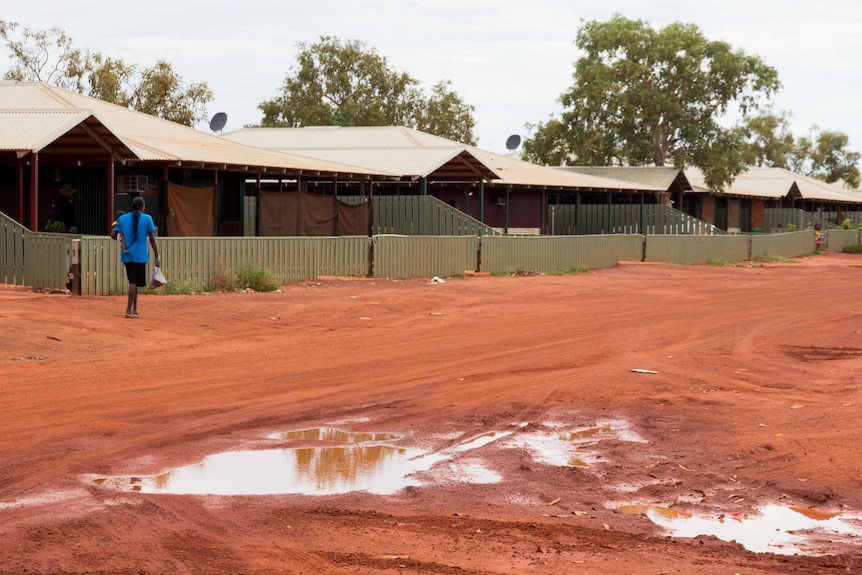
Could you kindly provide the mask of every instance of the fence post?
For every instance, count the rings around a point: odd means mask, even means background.
[[[70,281],[70,290],[73,295],[81,296],[81,276],[80,263],[81,259],[80,255],[81,249],[81,239],[73,239],[71,243],[71,252]]]

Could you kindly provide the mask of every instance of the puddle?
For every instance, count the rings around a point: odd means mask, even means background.
[[[609,439],[636,442],[644,442],[641,438],[629,430],[627,424],[622,421],[599,422],[595,427],[582,428],[570,431],[540,431],[522,434],[505,443],[506,447],[522,448],[530,452],[537,462],[550,465],[570,467],[588,467],[600,462],[602,457],[597,448],[599,442]],[[561,424],[549,423],[545,427],[558,428]]]
[[[708,517],[685,513],[665,507],[645,505],[624,505],[616,508],[622,513],[646,515],[652,522],[667,529],[672,536],[689,538],[712,535],[724,541],[735,541],[752,552],[767,552],[786,555],[799,554],[824,554],[837,551],[840,544],[858,545],[862,536],[862,516],[844,516],[840,513],[820,511],[808,508],[790,508],[774,505],[764,507],[756,516],[743,513],[722,514],[715,517]]]
[[[210,495],[256,495],[279,494],[329,495],[360,491],[383,495],[392,494],[409,486],[418,486],[423,483],[414,476],[460,454],[486,445],[511,433],[494,432],[475,437],[442,451],[432,452],[393,445],[400,437],[390,433],[359,433],[324,427],[271,434],[265,437],[272,439],[304,442],[303,446],[295,448],[224,452],[208,456],[198,463],[177,468],[152,476],[103,477],[92,479],[94,483],[131,491],[150,493]],[[478,483],[494,483],[502,480],[499,475],[486,469],[479,463],[462,463],[450,462],[448,466],[435,471],[442,480]],[[323,446],[305,446],[309,443],[327,443]]]

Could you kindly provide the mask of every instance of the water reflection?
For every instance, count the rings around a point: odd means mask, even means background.
[[[674,537],[696,537],[700,535],[712,535],[724,541],[735,541],[751,551],[781,554],[822,553],[829,547],[841,543],[858,543],[862,534],[860,527],[860,517],[843,517],[837,513],[772,505],[764,508],[756,515],[741,513],[721,514],[715,517],[708,517],[683,514],[667,508],[654,506],[624,506],[637,513],[643,513],[654,523],[668,529]],[[628,512],[622,508],[617,509],[623,512]]]
[[[181,467],[148,477],[120,478],[97,478],[94,483],[149,493],[236,495],[294,494],[313,495],[328,495],[359,491],[381,494],[392,494],[406,487],[421,485],[415,474],[429,470],[437,464],[511,434],[511,432],[491,432],[468,439],[450,448],[437,452],[427,452],[420,449],[394,446],[389,444],[400,438],[396,434],[372,432],[350,432],[327,427],[275,433],[266,437],[285,441],[322,442],[324,446],[225,452],[208,456],[199,463]],[[466,481],[474,483],[492,483],[500,481],[501,477],[478,464],[453,464],[438,473],[448,481]]]
[[[409,485],[418,484],[406,476],[425,468],[428,463],[420,450],[381,445],[361,446],[349,446],[228,452],[208,456],[201,463],[182,467],[142,480],[140,491],[181,494],[255,495],[286,493],[320,495],[343,493],[360,490],[381,494],[393,493]]]
[[[361,443],[395,441],[399,438],[398,434],[377,432],[351,432],[329,427],[315,428],[282,432],[267,435],[269,439],[289,440],[322,441],[341,443]]]

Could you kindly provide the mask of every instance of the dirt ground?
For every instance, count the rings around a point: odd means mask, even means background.
[[[712,536],[674,537],[631,505],[654,506],[666,513],[743,521],[772,503],[821,517],[862,512],[862,256],[829,253],[789,263],[739,265],[730,267],[632,264],[567,276],[471,277],[445,280],[328,279],[285,287],[282,292],[140,297],[140,319],[124,319],[125,297],[75,297],[0,286],[0,574],[210,574],[657,574],[862,573],[862,537],[814,536],[799,554],[754,552]],[[273,439],[269,434],[319,427],[398,434],[394,445],[450,455],[395,493],[184,495],[136,491],[135,482],[220,452],[317,446],[319,442]],[[552,462],[516,439],[542,433],[596,437],[576,448],[589,462]],[[466,470],[478,467],[498,480],[471,481]]]

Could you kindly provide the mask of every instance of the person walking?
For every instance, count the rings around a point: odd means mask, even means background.
[[[126,313],[125,318],[138,318],[138,307],[137,303],[138,287],[146,284],[146,265],[149,261],[148,240],[154,252],[156,266],[160,266],[160,258],[155,236],[155,227],[152,217],[145,213],[145,203],[143,198],[139,196],[132,199],[132,210],[124,214],[117,219],[111,233],[112,238],[116,239],[121,234],[125,244],[121,257],[121,261],[125,267],[129,285]]]

